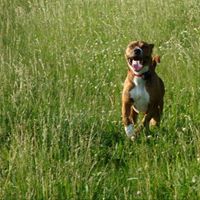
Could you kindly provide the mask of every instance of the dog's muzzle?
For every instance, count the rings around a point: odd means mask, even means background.
[[[137,61],[138,60],[142,60],[143,56],[143,50],[140,48],[139,47],[135,47],[133,51],[134,53],[133,59]]]

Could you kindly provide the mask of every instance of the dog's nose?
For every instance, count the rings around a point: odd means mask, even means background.
[[[134,54],[137,56],[141,56],[143,52],[141,48],[137,47],[134,49]]]

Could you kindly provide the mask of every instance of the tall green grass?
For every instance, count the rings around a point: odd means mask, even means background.
[[[162,0],[158,1],[154,0],[110,0],[106,1],[100,0],[29,0],[1,0],[0,5],[0,80],[1,84],[0,91],[0,199],[133,199],[200,199],[200,114],[200,105],[199,101],[200,93],[199,81],[200,73],[200,49],[199,2],[194,0],[188,1]],[[143,133],[136,143],[132,143],[126,138],[121,121],[121,97],[122,85],[126,75],[127,68],[124,58],[124,49],[131,40],[144,40],[155,44],[154,53],[161,55],[161,64],[157,67],[157,71],[164,81],[166,89],[165,106],[161,127],[153,131],[153,138],[147,142]]]

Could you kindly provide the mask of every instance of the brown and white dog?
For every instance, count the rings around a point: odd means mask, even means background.
[[[125,52],[125,57],[127,61],[129,68],[127,76],[124,85],[122,96],[122,118],[125,129],[127,136],[133,140],[137,137],[144,126],[148,132],[149,130],[149,124],[158,126],[159,124],[163,108],[163,99],[165,91],[163,82],[160,78],[155,71],[156,66],[160,61],[160,56],[152,56],[154,44],[149,44],[145,42],[141,41],[132,41],[128,46]],[[144,119],[143,117],[142,124],[134,131],[134,126],[136,122],[137,117],[140,112],[144,114]]]

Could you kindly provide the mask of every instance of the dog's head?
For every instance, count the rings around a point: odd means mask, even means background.
[[[129,44],[125,52],[125,57],[130,68],[134,73],[139,74],[143,73],[149,70],[149,66],[151,65],[152,61],[152,53],[154,45],[155,44],[150,44],[146,42],[142,41],[134,41],[130,43]]]

